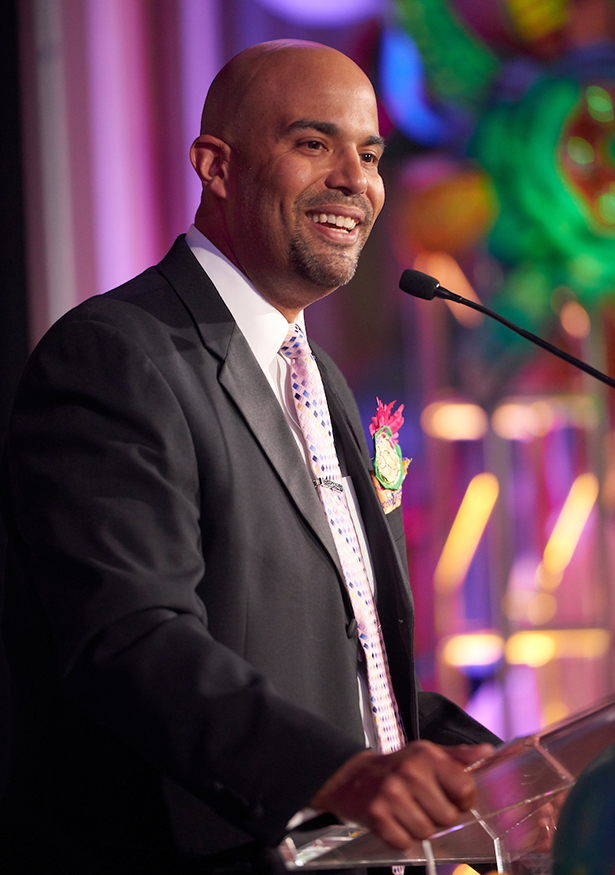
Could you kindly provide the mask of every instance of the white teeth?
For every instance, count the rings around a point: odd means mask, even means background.
[[[308,216],[314,223],[330,224],[340,228],[344,228],[349,231],[353,230],[357,223],[352,217],[337,216],[331,213],[331,214],[320,213],[320,214],[313,213]]]

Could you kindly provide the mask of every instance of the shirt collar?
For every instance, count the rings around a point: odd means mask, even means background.
[[[246,276],[222,254],[193,224],[185,235],[186,242],[202,267],[212,281],[249,345],[262,370],[267,371],[285,339],[288,329],[288,323],[285,317],[269,302],[260,294]],[[297,319],[297,323],[305,333],[304,315],[302,310]]]

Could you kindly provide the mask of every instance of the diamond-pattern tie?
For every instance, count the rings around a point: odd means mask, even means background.
[[[333,537],[345,577],[358,629],[359,639],[366,661],[370,703],[380,752],[389,753],[402,747],[405,742],[397,705],[393,692],[381,628],[354,525],[343,489],[341,472],[334,445],[330,418],[321,377],[308,343],[299,326],[291,325],[280,351],[290,359],[293,398],[299,422],[308,449],[313,476]]]

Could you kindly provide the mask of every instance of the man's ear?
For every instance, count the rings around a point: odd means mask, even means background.
[[[227,193],[226,188],[230,155],[230,148],[224,141],[209,135],[201,135],[193,142],[190,153],[191,161],[205,188],[209,189],[216,196],[224,198]]]

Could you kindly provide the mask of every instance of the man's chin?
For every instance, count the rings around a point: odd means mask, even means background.
[[[314,284],[330,291],[348,283],[355,275],[358,259],[358,253],[337,253],[334,258],[329,255],[320,257],[316,254],[294,251],[292,255],[292,264],[297,273]]]
[[[314,271],[304,274],[304,277],[312,282],[316,286],[320,287],[325,294],[347,284],[353,277],[355,273],[355,269],[343,271]]]

